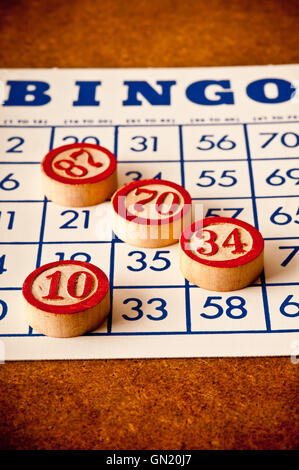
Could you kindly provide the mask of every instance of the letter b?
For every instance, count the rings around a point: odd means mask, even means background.
[[[12,81],[14,80],[6,82],[10,87],[10,91],[8,99],[4,101],[3,106],[41,106],[46,104],[51,101],[51,97],[45,93],[50,87],[48,83],[40,81]],[[31,100],[26,100],[26,96],[31,96]],[[33,87],[33,89],[28,89],[29,86]]]

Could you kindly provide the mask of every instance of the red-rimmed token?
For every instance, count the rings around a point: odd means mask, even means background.
[[[184,227],[191,222],[191,198],[188,192],[181,186],[173,182],[165,180],[146,179],[132,182],[122,187],[113,195],[112,202],[114,213],[114,221],[113,226],[115,234],[122,240],[130,244],[145,247],[156,247],[165,246],[177,242]]]
[[[54,202],[66,206],[72,206],[76,207],[93,205],[104,201],[110,197],[116,189],[117,185],[116,170],[116,157],[107,149],[98,145],[85,143],[76,143],[59,147],[52,150],[45,156],[41,164],[43,188],[46,196]]]
[[[108,278],[102,270],[90,263],[72,260],[48,263],[34,270],[24,281],[22,291],[25,302],[25,315],[28,322],[34,329],[48,336],[61,337],[68,337],[81,335],[88,331],[95,329],[100,325],[108,314],[110,307],[109,284]]]
[[[184,277],[193,283],[208,290],[225,291],[240,289],[250,284],[259,276],[263,268],[263,259],[264,241],[259,231],[251,225],[241,220],[222,217],[210,217],[194,223],[185,229],[181,236],[180,243],[180,267]]]

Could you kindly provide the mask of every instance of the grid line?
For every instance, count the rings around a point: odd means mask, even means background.
[[[115,248],[115,244],[116,238],[114,232],[112,232],[110,255],[110,267],[109,274],[110,296],[110,310],[107,321],[107,334],[111,334],[112,330],[113,312],[113,292],[114,288],[113,286],[114,282]],[[119,127],[115,126],[114,133],[114,154],[117,160],[118,152],[118,128]]]
[[[258,213],[256,203],[253,170],[252,168],[250,146],[247,129],[247,125],[244,123],[244,134],[246,145],[246,149],[248,161],[248,165],[250,181],[251,192],[252,198],[252,202],[254,217],[255,227],[259,230]],[[271,326],[268,301],[267,292],[265,284],[265,281],[264,268],[260,276],[261,282],[262,293],[264,309],[265,319],[267,331],[271,331]]]

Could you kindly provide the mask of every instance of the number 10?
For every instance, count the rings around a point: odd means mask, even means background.
[[[93,284],[93,276],[89,272],[85,271],[79,271],[72,274],[69,278],[67,284],[67,291],[70,296],[74,298],[80,299],[85,297],[91,292]],[[61,277],[61,271],[58,270],[53,273],[47,276],[46,278],[51,280],[50,281],[49,291],[47,295],[42,297],[43,299],[50,300],[60,300],[64,298],[58,294],[59,285]],[[82,293],[79,296],[76,292],[76,287],[78,279],[81,274],[85,275],[85,279]]]

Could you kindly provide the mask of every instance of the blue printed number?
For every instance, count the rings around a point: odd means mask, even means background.
[[[25,140],[21,137],[11,137],[6,140],[9,142],[14,142],[13,146],[7,149],[6,152],[7,153],[21,153],[24,151],[19,148],[24,144]]]
[[[131,306],[131,310],[136,311],[137,313],[137,315],[133,317],[129,317],[128,315],[124,314],[121,316],[125,319],[129,321],[133,321],[138,320],[143,317],[143,312],[141,309],[142,305],[142,301],[140,299],[136,298],[128,298],[123,301],[123,304],[127,304],[130,302],[135,302],[136,304],[135,306]]]
[[[274,186],[280,186],[284,184],[287,180],[288,179],[294,180],[296,181],[295,185],[299,185],[299,168],[293,168],[286,171],[286,176],[283,176],[278,173],[282,170],[278,169],[277,169],[273,172],[266,178],[266,182],[271,185]],[[297,177],[296,175],[297,172]]]
[[[244,209],[245,208],[209,208],[206,213],[205,217],[211,217],[220,216],[221,214],[214,212],[228,211],[232,211],[233,213],[228,215],[232,218],[237,218],[241,213]]]
[[[5,225],[7,222],[7,228],[8,230],[12,230],[13,228],[15,216],[15,211],[6,211],[6,213],[3,213],[3,216],[2,213],[2,211],[0,211],[0,221],[4,220]],[[6,214],[8,215],[8,218],[6,218],[4,214]]]
[[[283,261],[280,265],[284,267],[287,266],[289,263],[293,258],[299,250],[299,246],[280,246],[277,248],[282,249],[292,250],[288,255]]]
[[[91,256],[88,254],[84,252],[78,252],[71,255],[70,260],[75,260],[82,257],[85,258],[80,261],[89,262],[91,261]],[[58,252],[54,254],[59,258],[59,262],[60,261],[65,259],[65,253],[63,252]]]
[[[298,224],[299,224],[299,220],[293,220],[293,217],[288,213],[284,211],[282,206],[280,206],[274,211],[270,217],[270,221],[274,224],[279,225],[284,225],[288,224],[293,221]],[[296,216],[299,215],[299,209],[298,207],[296,214]]]
[[[142,179],[143,177],[142,173],[139,171],[129,171],[125,173],[125,177],[126,176],[130,177],[132,181],[134,181]],[[162,179],[162,172],[158,172],[154,177],[151,178],[154,179]]]
[[[231,150],[235,148],[236,147],[236,143],[228,138],[228,135],[224,135],[221,139],[215,142],[214,139],[214,135],[203,135],[199,141],[198,140],[198,145],[196,148],[202,151],[209,150],[213,149],[215,146],[221,150]]]
[[[20,183],[15,179],[11,177],[15,174],[11,173],[5,177],[5,178],[0,181],[0,189],[7,191],[11,191],[17,189],[20,185]]]
[[[158,138],[155,136],[151,136],[147,138],[143,136],[135,136],[130,140],[134,141],[135,145],[134,147],[130,147],[130,150],[137,152],[142,152],[148,149],[149,149],[154,152],[156,152],[158,148]]]
[[[7,313],[8,309],[6,302],[0,299],[0,320],[4,319]]]
[[[196,186],[205,187],[209,187],[215,185],[213,184],[218,184],[219,186],[226,187],[230,187],[236,184],[237,182],[237,178],[229,174],[230,173],[234,173],[237,171],[235,170],[224,170],[221,175],[220,178],[221,182],[217,182],[215,177],[210,175],[215,173],[215,170],[203,170],[200,175],[199,177],[200,183],[195,183],[198,185]]]
[[[161,312],[161,316],[154,316],[150,314],[146,314],[147,318],[154,321],[158,321],[162,320],[167,317],[168,313],[165,308],[167,304],[165,300],[161,298],[152,298],[147,301],[147,304],[152,304],[157,303],[155,310]],[[131,310],[137,312],[137,315],[133,316],[129,316],[125,314],[121,315],[125,320],[132,321],[138,320],[142,318],[144,314],[142,307],[142,301],[137,298],[128,298],[123,301],[123,304],[127,304],[133,301],[136,305],[131,306]]]
[[[61,224],[60,229],[77,229],[79,225],[74,225],[73,222],[77,220],[79,216],[78,212],[74,210],[68,210],[61,212],[62,217],[63,216],[67,214],[69,214],[73,216],[66,222],[62,225]],[[81,213],[84,214],[83,221],[83,228],[86,229],[89,227],[89,221],[90,211],[88,210],[82,210]]]
[[[232,296],[228,298],[227,297],[226,302],[227,308],[225,312],[228,317],[234,319],[240,319],[244,318],[247,314],[247,310],[245,308],[245,299],[239,296]],[[216,309],[216,313],[212,314],[202,313],[200,315],[205,318],[210,319],[215,319],[220,317],[224,312],[224,308],[217,302],[222,300],[222,296],[210,296],[212,297],[207,297],[206,301],[202,308],[212,307]],[[232,313],[233,310],[240,310],[241,313],[238,315]]]
[[[169,268],[171,264],[170,260],[166,257],[162,255],[168,254],[171,252],[167,250],[164,251],[157,251],[152,259],[152,262],[159,261],[158,266],[151,265],[149,268],[154,271],[163,271]],[[146,255],[144,252],[140,251],[133,251],[129,253],[128,254],[129,257],[137,255],[135,261],[139,265],[135,266],[127,266],[127,269],[131,271],[137,272],[142,271],[147,268],[147,264],[145,260],[146,259]]]
[[[6,255],[2,255],[1,257],[0,255],[0,275],[4,273],[2,272],[6,272],[8,270],[3,266],[5,265],[5,261]]]
[[[68,143],[80,143],[78,142],[86,143],[90,143],[98,145],[100,145],[100,141],[97,137],[93,136],[87,136],[85,137],[80,141],[78,137],[76,136],[66,136],[61,140],[66,141],[71,141]]]
[[[291,317],[295,317],[299,316],[299,303],[297,302],[291,301],[293,297],[293,295],[290,295],[286,297],[286,298],[283,302],[280,307],[280,311],[284,316]],[[290,311],[286,311],[286,309],[290,310],[288,307],[292,307],[291,308],[292,311],[295,307],[295,311],[294,311],[290,313]]]
[[[299,135],[294,132],[288,132],[281,135],[280,138],[281,143],[286,147],[293,148],[297,147],[299,144]],[[274,141],[279,134],[280,133],[275,132],[273,133],[260,133],[260,135],[270,136],[261,146],[261,148],[266,148],[270,143]]]

